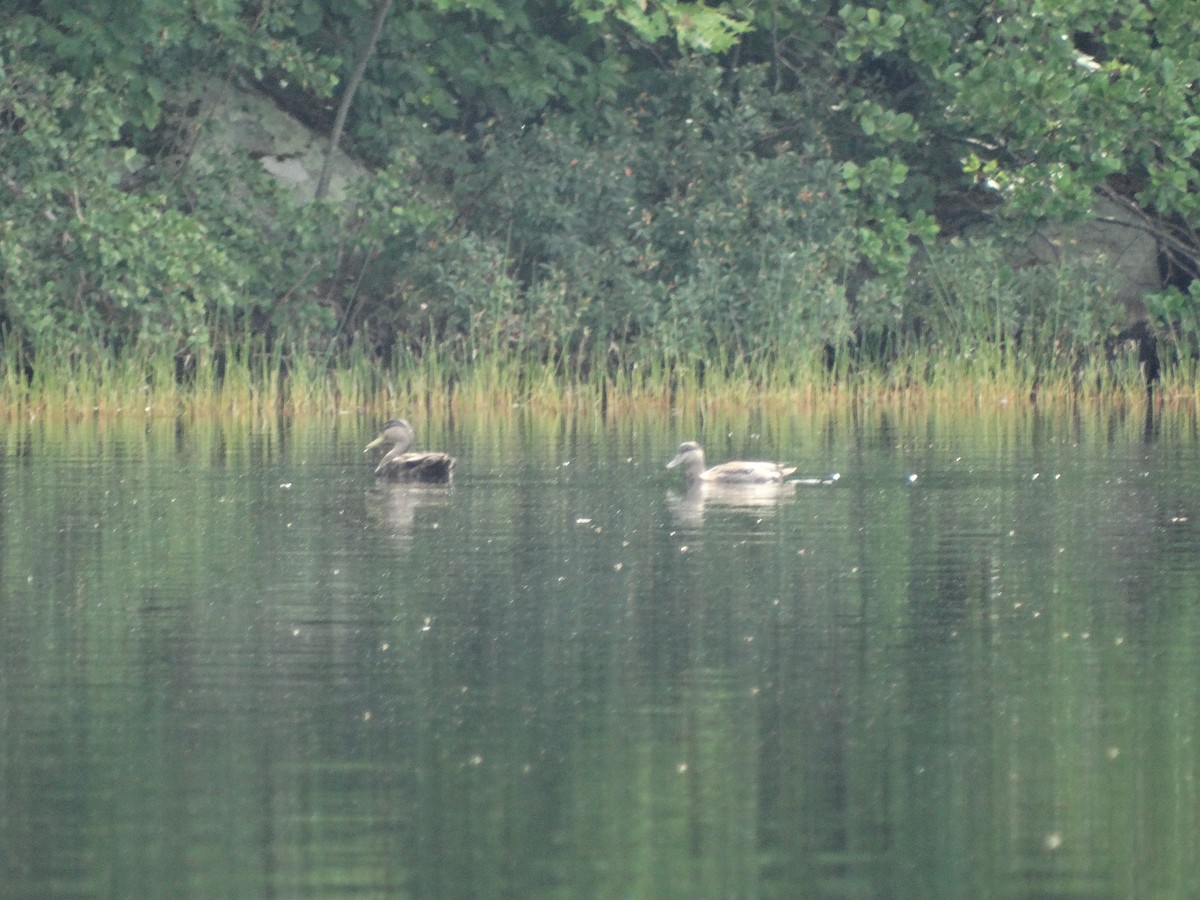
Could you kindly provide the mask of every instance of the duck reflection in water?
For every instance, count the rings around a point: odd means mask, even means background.
[[[759,518],[770,516],[781,506],[793,500],[795,484],[791,482],[757,483],[730,485],[713,482],[694,482],[682,493],[668,491],[666,503],[671,516],[681,525],[699,525],[703,520],[706,507],[716,507],[728,511],[752,513]]]
[[[411,423],[403,419],[393,419],[384,423],[378,436],[366,446],[364,453],[384,444],[391,444],[392,448],[381,459],[374,472],[376,477],[384,480],[403,482],[445,483],[449,481],[455,460],[446,453],[433,451],[408,451],[416,439]]]
[[[449,507],[452,490],[446,485],[382,481],[365,493],[366,510],[369,518],[390,533],[390,537],[404,543],[410,543],[417,526],[417,509],[432,510]]]

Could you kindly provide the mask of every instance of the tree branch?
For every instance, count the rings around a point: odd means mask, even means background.
[[[335,156],[350,106],[364,74],[369,58],[382,31],[384,21],[393,0],[380,0],[377,7],[371,33],[356,62],[341,98],[336,115],[325,160],[315,193],[315,199],[320,200],[327,196]]]

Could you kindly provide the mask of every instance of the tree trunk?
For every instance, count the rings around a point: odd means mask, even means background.
[[[370,35],[359,56],[344,90],[336,115],[325,160],[315,193],[315,199],[319,200],[324,198],[328,192],[335,154],[338,147],[350,105],[362,79],[368,61],[380,36],[385,19],[393,0],[379,0]]]

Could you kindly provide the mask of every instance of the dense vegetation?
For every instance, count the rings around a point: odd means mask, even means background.
[[[1020,4],[902,0],[840,6],[797,0],[714,6],[622,0],[433,0],[393,8],[390,1],[137,0],[124,4],[15,0],[0,13],[0,313],[7,383],[129,358],[171,360],[178,377],[218,377],[233,358],[261,371],[437,364],[451,381],[476,364],[543,365],[576,383],[712,373],[798,381],[863,374],[909,384],[951,370],[1072,381],[1101,365],[1118,332],[1143,316],[1178,363],[1193,359],[1200,264],[1200,123],[1194,1],[1157,0],[1118,11],[1100,0],[1028,0]],[[233,86],[266,92],[371,169],[345,194],[303,203],[246,154],[205,139],[214,98]],[[1021,248],[1034,227],[1083,218],[1101,198],[1159,241],[1167,286],[1131,307],[1114,296],[1112,273],[1066,256],[1059,265],[1031,265]]]

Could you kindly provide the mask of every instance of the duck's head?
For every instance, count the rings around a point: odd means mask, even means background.
[[[703,469],[705,465],[704,453],[700,445],[694,441],[686,441],[679,446],[673,459],[667,463],[667,468],[674,468],[682,465],[686,471],[690,472]]]
[[[393,444],[393,449],[397,449],[402,452],[412,445],[414,438],[414,430],[408,421],[403,419],[392,419],[384,423],[378,436],[368,444],[363,453],[367,452],[383,444]]]

